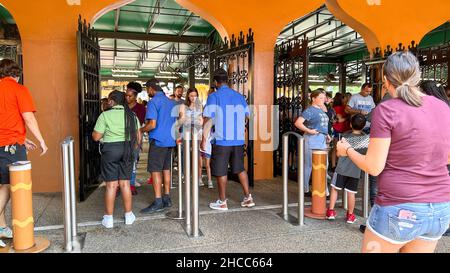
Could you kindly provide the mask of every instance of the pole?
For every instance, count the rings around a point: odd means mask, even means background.
[[[76,241],[76,237],[78,236],[77,225],[76,201],[76,199],[75,192],[76,194],[75,188],[74,155],[74,142],[73,138],[68,138],[69,144],[69,151],[68,155],[69,157],[69,161],[70,181],[69,179],[70,187],[70,201],[71,207],[70,214],[71,220],[72,234],[73,241]]]
[[[181,220],[183,217],[183,190],[182,171],[182,144],[181,142],[177,144],[178,162],[178,190],[179,198],[178,215]]]
[[[72,242],[73,234],[73,230],[71,226],[72,225],[71,216],[70,201],[71,197],[70,186],[70,177],[69,154],[69,146],[66,141],[62,144],[63,164],[63,168],[64,190],[63,196],[64,212],[64,229],[65,249],[67,252],[71,252],[73,248]]]
[[[327,167],[326,169],[328,152],[325,150],[313,150],[312,155],[312,197],[311,199],[312,203],[311,208],[308,209],[306,215],[311,218],[318,219],[326,219],[326,183]]]
[[[299,149],[298,154],[298,192],[299,196],[298,213],[298,222],[300,226],[304,226],[304,174],[304,146],[305,142],[304,138],[298,138],[298,145]]]
[[[287,221],[289,220],[288,213],[288,152],[289,154],[288,148],[288,144],[289,136],[290,135],[287,134],[283,135],[283,167],[282,171],[283,183],[283,218]]]
[[[186,232],[189,236],[191,233],[191,194],[190,190],[191,183],[190,182],[191,177],[190,173],[191,169],[190,162],[190,136],[190,132],[189,127],[185,126],[183,131],[184,151],[184,165],[185,173],[184,171],[185,183],[185,216]]]
[[[363,208],[363,216],[364,218],[368,218],[369,214],[369,176],[367,172],[365,172],[364,175],[364,189]]]
[[[193,128],[192,133],[192,177],[193,181],[192,186],[192,208],[193,212],[192,237],[199,237],[199,208],[198,204],[199,192],[199,174],[198,167],[199,161],[198,157],[199,153],[198,140],[198,133],[196,128]]]

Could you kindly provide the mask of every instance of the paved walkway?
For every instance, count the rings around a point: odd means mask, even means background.
[[[339,209],[337,221],[332,222],[305,218],[305,227],[297,227],[283,221],[277,214],[281,212],[282,196],[282,180],[278,179],[256,183],[253,193],[257,206],[251,209],[241,208],[240,203],[243,196],[241,187],[238,183],[230,181],[228,186],[229,212],[212,211],[208,207],[209,202],[217,200],[217,189],[209,189],[202,187],[199,192],[200,228],[204,236],[194,239],[188,238],[180,221],[170,220],[165,217],[165,212],[149,216],[140,214],[140,209],[145,208],[153,199],[153,187],[144,183],[138,190],[139,194],[133,198],[134,211],[138,219],[132,226],[125,226],[123,222],[123,211],[120,198],[116,199],[115,226],[110,231],[102,227],[100,222],[103,215],[103,202],[104,188],[97,189],[85,202],[78,204],[78,214],[79,232],[87,235],[82,252],[232,252],[325,252],[359,252],[363,236],[358,229],[360,224],[365,222],[361,216],[354,225],[345,224],[345,210]],[[33,200],[36,234],[48,237],[51,241],[51,246],[46,252],[64,252],[63,219],[62,195],[58,193],[51,194],[34,194]],[[290,213],[295,215],[297,206],[297,183],[290,181],[289,192]],[[450,237],[444,237],[439,243],[437,251],[450,253]],[[146,159],[144,154],[139,169],[138,178],[142,181],[146,180]],[[177,207],[177,189],[173,189],[172,196],[175,211]],[[11,219],[9,206],[7,212],[7,219]],[[361,193],[356,197],[361,200]],[[361,207],[360,200],[356,207]],[[306,198],[307,204],[310,198]]]

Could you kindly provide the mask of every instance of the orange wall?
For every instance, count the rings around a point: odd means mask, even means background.
[[[218,30],[222,37],[231,37],[232,33],[238,36],[240,31],[247,33],[249,28],[253,29],[255,44],[254,76],[254,105],[273,105],[274,67],[274,48],[277,38],[284,27],[294,20],[316,9],[324,4],[325,0],[305,0],[301,1],[295,0],[271,1],[249,0],[244,1],[238,0],[217,0],[213,1],[195,0],[175,0],[182,6],[192,11],[212,24]],[[265,143],[256,139],[254,146],[255,179],[260,180],[273,178],[273,152],[265,152],[261,151],[261,145]],[[272,123],[269,118],[268,123]]]
[[[81,14],[84,18],[91,19],[104,8],[115,3],[125,1],[109,0],[42,0],[38,1],[20,0],[1,0],[1,4],[12,14],[18,26],[23,44],[24,70],[24,83],[30,90],[36,103],[37,111],[36,115],[42,132],[49,148],[48,154],[41,158],[35,153],[31,153],[29,157],[32,161],[33,171],[33,192],[53,192],[62,190],[62,183],[60,143],[65,137],[71,135],[78,139],[78,95],[76,35],[78,15]],[[68,5],[73,2],[80,2],[81,5]],[[76,163],[78,167],[78,159],[76,155]],[[78,142],[75,150],[78,151]]]

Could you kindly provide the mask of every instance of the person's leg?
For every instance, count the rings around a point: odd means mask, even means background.
[[[216,177],[218,185],[219,194],[219,198],[221,201],[225,201],[226,199],[226,192],[227,176],[223,176],[219,177]]]
[[[242,171],[244,172],[239,173],[238,178],[239,176],[239,180],[242,186],[245,197],[249,197],[250,194],[249,185],[248,175],[246,171]]]
[[[330,210],[334,210],[335,206],[338,196],[338,191],[333,187],[331,187],[331,191],[330,198],[329,208]]]
[[[126,180],[119,180],[119,184],[122,196],[122,197],[124,208],[125,213],[128,213],[132,211],[132,197],[130,187],[130,181]]]
[[[438,241],[429,241],[418,239],[404,245],[400,250],[400,253],[434,253],[435,250],[438,243]]]
[[[355,203],[355,195],[357,194],[347,191],[346,190],[347,198],[348,210],[348,214],[352,214],[354,213]]]
[[[336,168],[337,158],[336,150],[337,142],[336,138],[333,138],[333,147],[331,151],[331,167],[333,171]]]
[[[151,175],[152,175],[154,192],[155,196],[156,199],[161,198],[162,198],[162,172],[152,172]],[[169,183],[169,187],[170,189],[170,185]],[[169,175],[170,177],[170,172]]]
[[[7,184],[2,184],[4,185],[0,185],[0,227],[6,227],[7,225],[5,217],[5,213],[6,207],[10,198],[10,186]]]
[[[114,211],[114,204],[117,190],[118,186],[118,181],[112,181],[106,183],[105,202],[105,215],[109,215],[112,216]]]
[[[368,228],[365,230],[364,237],[362,247],[362,253],[398,253],[400,249],[405,245],[401,244],[393,244],[381,238],[375,234],[369,229]]]
[[[163,171],[164,187],[164,195],[170,195],[170,191],[171,179],[170,170],[165,170]]]
[[[206,157],[205,160],[205,166],[207,174],[208,182],[211,181],[212,181],[211,171],[210,162],[210,158]]]

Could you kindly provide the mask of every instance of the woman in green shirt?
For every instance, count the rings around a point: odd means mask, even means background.
[[[125,211],[125,224],[130,225],[134,222],[136,218],[132,211],[132,197],[130,187],[130,182],[134,158],[133,150],[139,145],[138,140],[140,139],[139,126],[139,122],[134,112],[129,109],[125,99],[125,93],[118,91],[112,91],[108,97],[108,104],[112,109],[102,113],[97,120],[92,136],[95,142],[103,139],[103,143],[101,163],[101,178],[106,182],[105,203],[105,212],[102,223],[106,228],[113,228],[113,214],[117,188],[120,187]]]

